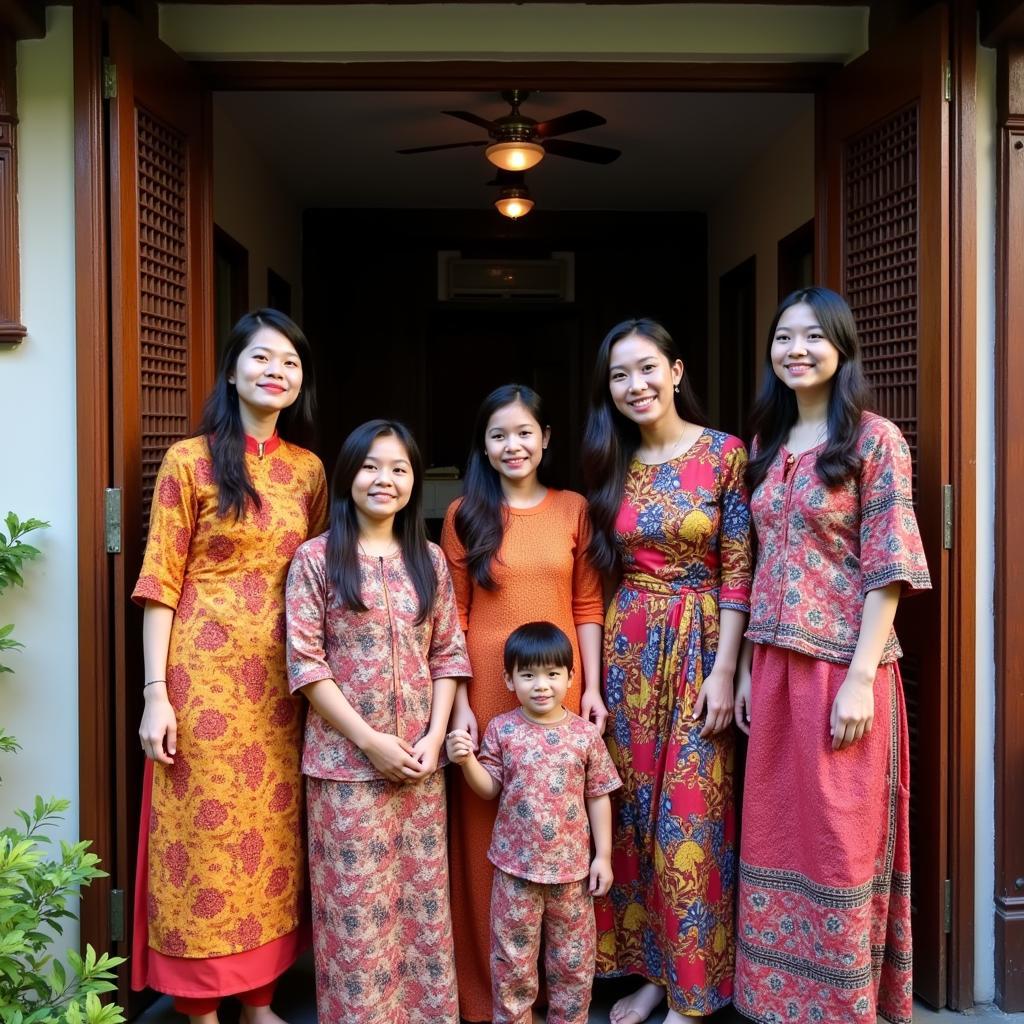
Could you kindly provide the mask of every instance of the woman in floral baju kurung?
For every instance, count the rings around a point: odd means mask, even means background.
[[[750,736],[745,779],[737,925],[736,1007],[752,1020],[873,1024],[877,1014],[897,1024],[911,1024],[912,980],[908,814],[909,784],[907,721],[897,659],[902,654],[891,625],[901,593],[931,586],[913,508],[911,455],[899,430],[891,422],[862,410],[866,400],[853,318],[840,296],[815,287],[786,298],[773,325],[766,390],[784,399],[794,393],[796,417],[774,419],[770,401],[762,409],[751,462],[752,514],[759,544],[750,621],[739,674],[737,720]],[[847,436],[829,427],[835,423],[853,422]]]
[[[471,675],[451,580],[441,549],[427,542],[419,510],[419,457],[405,427],[386,421],[372,421],[353,432],[343,445],[332,483],[331,531],[304,544],[295,556],[286,585],[289,686],[310,699],[302,761],[306,781],[318,1014],[320,1021],[350,1024],[459,1024],[448,883],[445,784],[438,765],[457,679]],[[351,545],[349,568],[337,576],[334,552]],[[426,572],[433,579],[425,609],[421,598]],[[405,520],[391,531],[396,514]],[[416,545],[420,560],[409,555]]]
[[[700,427],[676,414],[669,368],[682,374],[682,363],[670,359],[659,341],[664,329],[642,321],[614,329],[599,361],[617,410],[639,427],[637,452],[626,471],[611,535],[621,568],[621,581],[608,610],[604,638],[604,683],[609,722],[605,738],[624,785],[615,803],[612,891],[598,907],[598,973],[605,975],[639,974],[648,984],[612,1008],[612,1021],[635,1024],[645,1019],[664,995],[669,1002],[670,1020],[712,1013],[729,1002],[732,990],[735,815],[733,801],[732,671],[748,606],[750,579],[749,515],[743,482],[746,453],[738,438]],[[670,419],[666,446],[654,443],[660,419]],[[600,515],[602,495],[590,498]],[[723,631],[723,616],[734,616]],[[717,688],[721,702],[709,700]]]
[[[279,411],[293,407],[302,388],[312,389],[309,347],[297,327],[278,312],[262,310],[243,318],[232,333],[202,435],[174,444],[165,455],[156,481],[145,559],[132,597],[145,605],[146,713],[140,733],[147,756],[138,857],[132,963],[133,988],[150,987],[175,996],[177,1009],[195,1019],[213,1020],[221,996],[240,995],[249,1020],[268,1014],[274,983],[308,942],[299,749],[302,707],[286,685],[284,651],[284,583],[289,561],[301,542],[324,527],[327,487],[319,458],[281,438],[291,425]],[[231,417],[217,418],[232,406],[240,411],[238,456],[259,503],[242,492],[243,514],[223,513],[211,436],[225,440],[232,428]]]

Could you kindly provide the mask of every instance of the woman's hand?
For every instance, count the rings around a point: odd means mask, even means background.
[[[715,668],[705,679],[699,692],[692,716],[695,721],[706,711],[705,724],[700,733],[701,739],[709,736],[723,731],[732,723],[734,700],[732,674],[723,669]]]
[[[173,765],[173,756],[176,752],[176,715],[167,695],[165,682],[156,682],[146,688],[145,706],[139,730],[139,735],[143,750],[147,758],[166,765]]]
[[[608,712],[600,694],[599,690],[596,686],[592,688],[586,688],[581,699],[581,717],[585,720],[592,722],[600,733],[604,733],[608,716]]]
[[[477,719],[470,706],[467,699],[459,700],[457,696],[450,718],[449,731],[465,731],[469,735],[474,753],[479,749],[479,736]],[[460,686],[460,691],[464,689]]]
[[[437,770],[440,757],[441,749],[444,743],[444,738],[434,739],[428,732],[413,745],[413,753],[422,768],[424,775],[430,774]]]
[[[394,782],[403,783],[421,778],[426,772],[417,756],[413,746],[406,741],[394,735],[374,731],[362,749],[374,766],[384,777]]]
[[[750,669],[741,663],[737,670],[734,711],[736,724],[749,737],[752,712],[752,679]]]
[[[851,667],[833,702],[830,715],[830,733],[832,737],[832,750],[845,749],[863,738],[872,729],[874,709],[873,691],[874,677]]]

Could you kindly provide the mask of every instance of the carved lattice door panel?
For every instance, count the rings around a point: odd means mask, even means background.
[[[819,99],[818,114],[824,164],[818,176],[818,244],[823,280],[846,296],[855,315],[878,411],[901,427],[914,458],[915,501],[935,590],[901,603],[896,626],[906,655],[901,663],[911,737],[911,837],[915,991],[934,1006],[946,1004],[945,880],[948,876],[948,557],[942,542],[942,486],[948,479],[948,213],[947,108],[943,95],[947,45],[946,9],[938,5],[898,37],[886,41],[840,72]]]
[[[115,863],[109,866],[115,887],[125,892],[125,941],[118,944],[118,953],[129,953],[142,763],[136,732],[142,703],[141,612],[128,600],[141,563],[156,473],[166,448],[192,431],[212,375],[210,268],[212,257],[205,99],[192,69],[121,9],[111,8],[108,23],[109,57],[116,71],[116,96],[110,101],[111,279],[111,317],[114,485],[122,490],[122,552],[114,558],[114,715]],[[122,982],[122,1001],[128,993]]]

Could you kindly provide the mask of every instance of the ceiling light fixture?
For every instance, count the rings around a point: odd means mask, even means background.
[[[532,210],[534,203],[529,194],[529,190],[524,186],[512,186],[502,188],[497,199],[494,204],[498,211],[505,217],[515,220],[524,216]]]
[[[487,147],[484,154],[490,162],[500,169],[510,171],[525,171],[539,164],[546,154],[543,146],[535,142],[524,140],[520,141],[500,141]]]

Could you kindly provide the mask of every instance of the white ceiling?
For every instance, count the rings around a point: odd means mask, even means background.
[[[496,94],[447,92],[256,92],[215,94],[216,122],[228,117],[302,207],[480,208],[492,202],[495,189],[483,186],[493,175],[480,147],[406,156],[396,155],[395,149],[480,139],[485,132],[439,112],[443,109],[468,110],[491,120],[508,112],[508,106]],[[526,178],[537,205],[546,209],[706,210],[754,157],[797,118],[814,109],[810,95],[677,93],[561,93],[532,94],[522,111],[539,121],[584,107],[605,117],[608,124],[564,138],[622,149],[623,154],[613,165],[593,165],[549,155]]]

